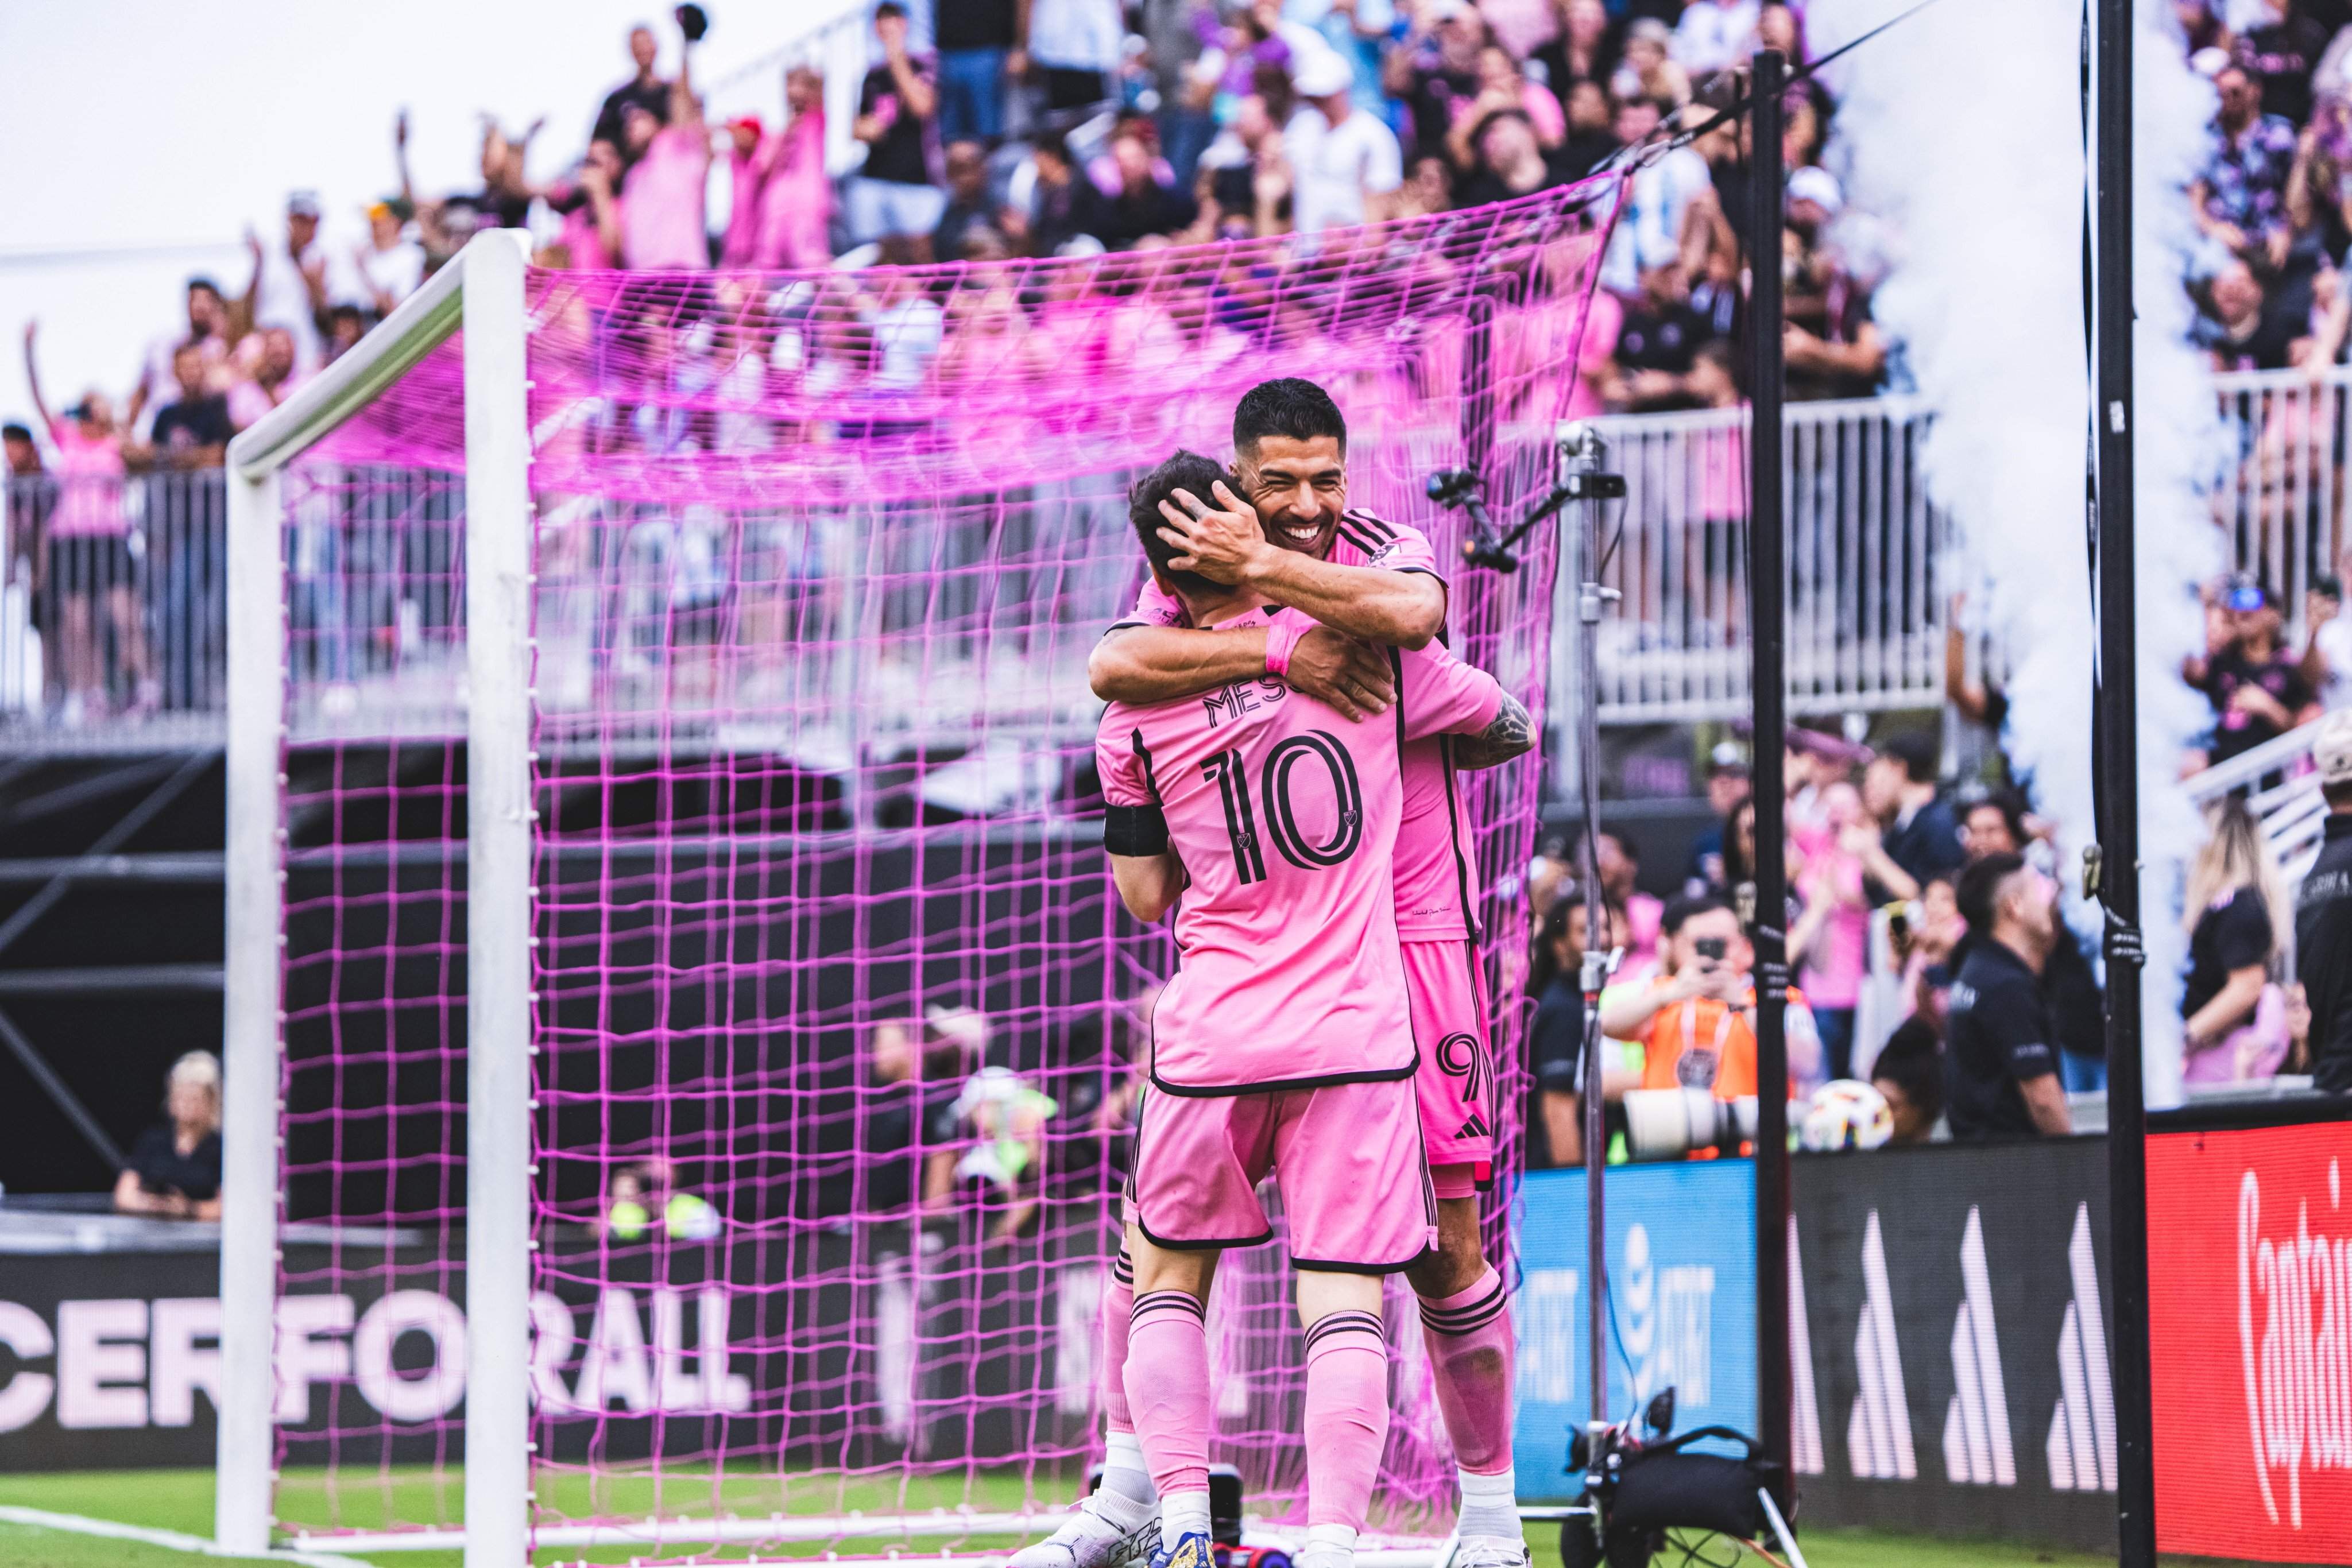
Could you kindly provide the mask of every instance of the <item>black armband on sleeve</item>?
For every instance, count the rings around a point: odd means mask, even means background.
[[[1106,808],[1105,849],[1108,854],[1124,857],[1145,858],[1165,853],[1170,844],[1163,811],[1157,806],[1122,806],[1114,804]]]

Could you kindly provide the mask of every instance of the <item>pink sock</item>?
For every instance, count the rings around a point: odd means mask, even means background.
[[[1308,1525],[1335,1524],[1360,1531],[1363,1528],[1384,1448],[1389,1418],[1386,1351],[1380,1316],[1372,1312],[1347,1311],[1327,1314],[1307,1330],[1304,1432],[1308,1479]]]
[[[1106,1414],[1108,1429],[1114,1432],[1134,1431],[1124,1381],[1133,1308],[1132,1262],[1123,1247],[1117,1256],[1102,1303],[1101,1322],[1102,1360],[1098,1378],[1101,1402]]]
[[[1422,1301],[1422,1317],[1436,1395],[1461,1469],[1475,1474],[1495,1474],[1512,1466],[1512,1398],[1514,1370],[1514,1335],[1504,1284],[1490,1266],[1475,1284],[1455,1295]]]
[[[1136,1297],[1128,1340],[1130,1351],[1123,1364],[1127,1399],[1155,1487],[1161,1493],[1206,1490],[1209,1440],[1213,1412],[1203,1306],[1184,1291],[1163,1289]]]

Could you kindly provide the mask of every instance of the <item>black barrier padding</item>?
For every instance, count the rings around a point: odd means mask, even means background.
[[[2085,1136],[1995,1145],[1939,1145],[1795,1159],[1792,1198],[1815,1398],[1811,1413],[1798,1385],[1798,1489],[1809,1523],[1876,1527],[1955,1537],[2003,1538],[2112,1552],[2116,1541],[2116,1494],[2056,1490],[2046,1448],[2062,1396],[2061,1333],[2075,1292],[2068,1252],[2078,1223],[2085,1225],[2095,1260],[2101,1334],[2111,1312],[2105,1139]],[[1958,1373],[1987,1337],[1997,1344],[1998,1383],[1979,1367],[1965,1400]],[[1963,1260],[1972,1211],[1980,1235],[1982,1273]],[[1805,1464],[1809,1416],[1820,1432],[1819,1469]],[[1990,1329],[1960,1317],[1989,1304]],[[1881,1403],[1874,1396],[1892,1394],[1898,1366],[1902,1398]]]

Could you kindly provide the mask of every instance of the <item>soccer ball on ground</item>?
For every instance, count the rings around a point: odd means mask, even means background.
[[[1877,1148],[1890,1141],[1893,1130],[1891,1111],[1883,1094],[1871,1084],[1847,1079],[1832,1081],[1814,1092],[1808,1103],[1801,1124],[1801,1142],[1804,1150],[1820,1152]]]

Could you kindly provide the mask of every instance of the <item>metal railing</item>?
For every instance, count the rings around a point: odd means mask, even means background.
[[[44,475],[7,479],[0,593],[0,747],[100,748],[217,742],[225,667],[224,493],[217,470],[68,481]],[[1920,462],[1932,417],[1910,400],[1892,398],[1792,405],[1786,439],[1790,707],[1801,716],[1941,705],[1950,594],[1960,585],[1949,521],[1928,499]],[[1616,541],[1607,580],[1624,596],[1622,612],[1604,623],[1601,716],[1605,723],[1686,722],[1742,716],[1748,710],[1745,410],[1611,416],[1598,421],[1629,494],[1607,529]],[[462,489],[447,474],[372,474],[341,487],[352,497],[289,508],[295,674],[330,704],[449,706],[402,674],[448,668],[457,628]],[[2307,590],[2345,547],[2343,461],[2352,440],[2351,373],[2338,368],[2315,380],[2300,371],[2234,373],[2215,378],[2223,438],[2211,477],[2221,556],[2272,583],[2299,639]],[[858,546],[821,550],[798,571],[889,574],[894,560]],[[764,547],[716,550],[714,559],[763,570]],[[655,550],[669,536],[632,527],[627,553]],[[952,558],[967,525],[948,517],[942,545]],[[683,548],[706,523],[681,517],[674,533]],[[864,531],[846,515],[828,527]]]
[[[217,742],[226,664],[225,495],[218,471],[171,471],[119,477],[10,476],[5,483],[0,568],[0,745],[40,741],[160,746]]]
[[[2303,630],[2306,593],[2317,575],[2337,574],[2344,549],[2344,465],[2347,449],[2347,385],[2352,385],[2352,368],[2334,366],[2316,378],[2300,370],[2226,373],[2215,376],[2225,438],[2215,477],[2215,517],[2225,535],[2225,555],[2241,569],[2257,574],[2274,590],[2297,634]]]
[[[2320,791],[2319,778],[2309,760],[2316,727],[2307,724],[2189,776],[2182,784],[2190,800],[2201,809],[2230,794],[2242,792],[2290,885],[2300,881],[2317,856],[2327,810]]]
[[[1948,527],[1928,500],[1919,460],[1931,416],[1906,398],[1791,404],[1786,413],[1787,651],[1790,711],[1801,715],[1937,706],[1942,700],[1948,583],[1938,559],[1948,549]],[[1611,464],[1629,487],[1607,580],[1624,596],[1613,624],[1604,622],[1600,718],[1610,723],[1688,721],[1741,716],[1748,710],[1747,514],[1748,412],[1745,408],[1611,417],[1594,422],[1610,444]]]

